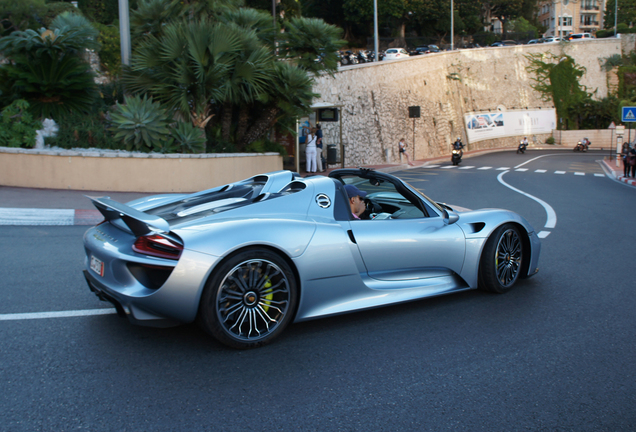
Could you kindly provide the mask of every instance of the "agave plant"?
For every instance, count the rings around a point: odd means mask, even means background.
[[[176,146],[179,148],[182,153],[204,153],[206,146],[206,138],[203,130],[192,125],[192,123],[186,122],[178,122],[176,126],[172,130],[172,137]]]
[[[125,97],[125,104],[117,103],[115,110],[110,113],[113,124],[110,130],[114,132],[115,139],[123,141],[127,150],[144,151],[148,152],[153,150],[165,152],[165,146],[171,139],[168,124],[169,120],[165,110],[161,107],[159,102],[153,102],[152,97],[144,96],[142,100],[138,95],[131,97]]]

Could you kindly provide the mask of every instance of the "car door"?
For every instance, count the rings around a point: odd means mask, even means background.
[[[466,247],[464,233],[458,225],[445,222],[440,216],[412,219],[354,220],[350,222],[351,230],[369,276],[375,279],[391,281],[440,277],[462,272]]]

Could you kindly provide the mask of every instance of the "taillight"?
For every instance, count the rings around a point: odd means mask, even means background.
[[[135,252],[156,257],[169,259],[178,260],[183,250],[183,246],[167,238],[155,234],[155,235],[144,236],[137,238],[132,248]]]

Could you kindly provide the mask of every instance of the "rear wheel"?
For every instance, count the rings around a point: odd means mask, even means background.
[[[481,257],[479,273],[479,284],[480,288],[488,291],[499,293],[503,293],[511,289],[518,279],[521,271],[524,257],[522,239],[519,230],[515,225],[509,224],[505,224],[498,228],[488,239]]]
[[[203,293],[199,311],[199,322],[204,330],[226,345],[240,349],[246,349],[261,346],[270,342],[281,333],[291,320],[297,304],[297,290],[295,277],[289,265],[277,254],[266,249],[257,248],[245,251],[233,256],[221,265],[209,281]]]

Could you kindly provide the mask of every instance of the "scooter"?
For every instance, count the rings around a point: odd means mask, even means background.
[[[358,64],[357,54],[356,56],[352,51],[344,51],[346,52],[341,52],[341,63],[343,66],[347,65]]]
[[[588,150],[588,146],[580,141],[579,141],[575,147],[574,147],[573,151],[578,151],[585,152]]]
[[[451,161],[453,165],[459,165],[460,162],[461,164],[461,158],[462,160],[463,153],[462,149],[453,148],[452,150],[452,154]]]
[[[523,142],[525,141],[520,141],[520,142],[519,146],[517,150],[517,154],[521,153],[524,154],[526,150],[527,146],[527,144]]]

